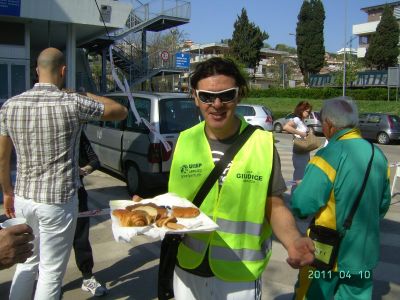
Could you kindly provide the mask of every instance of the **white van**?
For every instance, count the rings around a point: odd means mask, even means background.
[[[146,128],[142,121],[138,126],[129,105],[127,96],[122,93],[105,94],[105,96],[117,101],[128,107],[129,111],[127,119],[122,121],[100,121],[88,123],[85,130],[95,152],[98,156],[102,167],[120,175],[126,180],[129,194],[140,193],[142,188],[166,187],[172,159],[172,152],[166,152],[160,140]],[[180,132],[199,123],[201,119],[200,114],[190,95],[181,93],[159,93],[133,92],[133,96],[136,108],[140,116],[148,120],[174,149],[178,136]]]

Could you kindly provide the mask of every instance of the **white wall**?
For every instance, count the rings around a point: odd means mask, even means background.
[[[98,26],[103,26],[96,4],[95,0],[21,0],[21,11],[20,16],[26,18],[47,20],[70,23],[83,24]],[[123,27],[132,8],[130,4],[118,1],[108,0],[96,0],[100,8],[103,5],[110,5],[112,8],[110,23],[106,23],[109,28],[119,28]]]

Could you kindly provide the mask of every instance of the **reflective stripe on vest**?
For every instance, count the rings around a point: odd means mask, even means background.
[[[259,250],[245,249],[238,249],[234,250],[225,247],[213,246],[209,256],[213,259],[216,259],[228,261],[256,261],[263,260],[268,252],[272,247],[272,239],[268,239],[264,241]],[[207,245],[204,241],[196,239],[190,236],[186,235],[183,240],[183,244],[192,250],[199,253],[203,253],[206,249]]]
[[[182,241],[183,244],[192,250],[199,253],[205,252],[207,245],[204,241],[196,239],[191,236],[187,235],[185,235]]]
[[[230,233],[241,234],[246,234],[260,236],[263,228],[262,224],[259,224],[251,222],[247,222],[243,221],[241,222],[235,221],[231,221],[219,218],[219,219],[215,220],[219,227],[218,231]]]

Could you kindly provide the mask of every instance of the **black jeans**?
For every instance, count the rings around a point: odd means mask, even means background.
[[[73,246],[75,254],[75,258],[78,269],[80,270],[82,274],[84,279],[89,279],[92,275],[92,271],[94,263],[93,260],[92,250],[89,239],[90,217],[84,217],[82,218],[78,218],[74,237]],[[84,187],[80,187],[78,191],[79,207],[79,212],[88,211],[88,195]]]

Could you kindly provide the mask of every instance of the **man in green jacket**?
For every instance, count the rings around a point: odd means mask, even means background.
[[[354,216],[350,229],[345,231],[343,225],[361,188],[364,177],[372,152],[370,143],[362,139],[358,127],[358,112],[355,103],[341,98],[336,98],[324,101],[321,116],[324,135],[329,141],[327,146],[318,151],[307,167],[305,175],[301,183],[294,192],[291,201],[293,213],[299,217],[315,216],[315,224],[337,230],[343,234],[336,263],[333,270],[318,270],[312,267],[305,267],[301,269],[295,291],[297,299],[356,299],[371,299],[372,293],[372,271],[378,263],[380,242],[379,233],[379,223],[389,208],[390,200],[390,179],[387,159],[378,147],[375,147],[373,161],[364,192]]]

